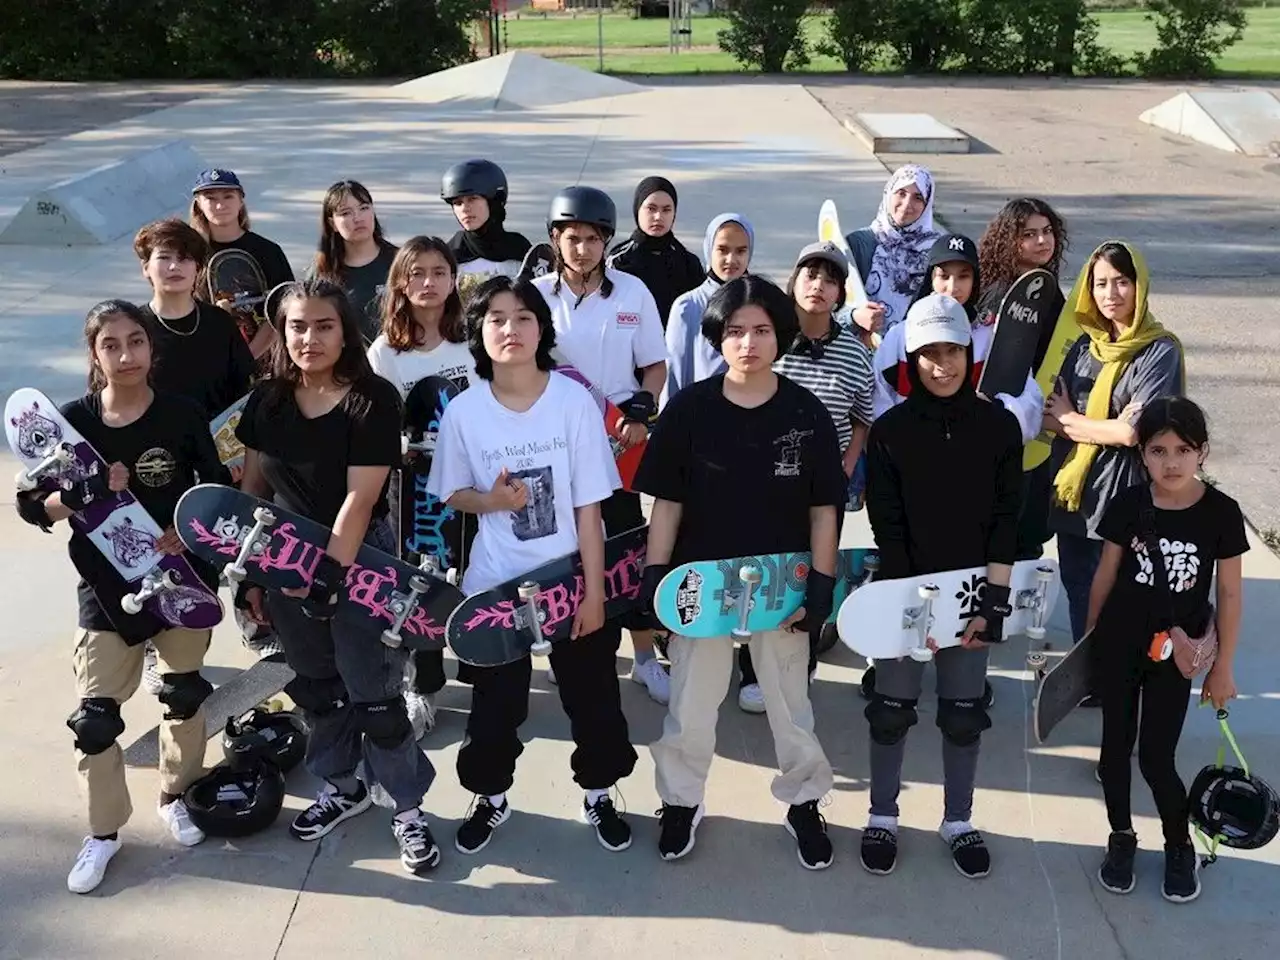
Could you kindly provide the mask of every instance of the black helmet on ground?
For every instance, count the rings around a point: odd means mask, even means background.
[[[307,729],[301,718],[292,711],[270,712],[255,708],[243,721],[230,716],[224,728],[222,744],[228,765],[234,769],[250,770],[259,763],[267,763],[284,773],[294,768],[304,758],[307,742]]]
[[[272,825],[282,809],[285,791],[283,774],[270,763],[260,762],[246,771],[221,765],[190,785],[182,796],[191,821],[208,836],[223,837],[244,837],[260,831]]]
[[[508,184],[503,170],[496,164],[488,160],[480,159],[472,159],[451,166],[442,177],[441,198],[450,203],[458,197],[474,195],[505,204],[508,192]]]
[[[616,206],[608,194],[594,187],[582,186],[570,186],[559,191],[552,199],[547,218],[547,229],[549,234],[559,225],[572,222],[579,222],[594,226],[601,230],[606,243],[616,232]]]

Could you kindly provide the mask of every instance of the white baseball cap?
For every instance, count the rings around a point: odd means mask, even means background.
[[[967,346],[971,343],[972,337],[969,318],[963,306],[952,297],[940,294],[931,294],[914,303],[909,309],[905,319],[904,342],[906,353],[913,353],[931,344],[946,343]]]

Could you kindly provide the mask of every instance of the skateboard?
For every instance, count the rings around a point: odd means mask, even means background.
[[[529,655],[546,656],[555,642],[568,641],[581,596],[582,564],[577,553],[555,560],[486,591],[468,596],[450,615],[446,628],[448,643],[458,659],[475,666],[488,667],[513,663]],[[604,541],[605,617],[611,620],[635,607],[639,596],[648,531],[644,525]]]
[[[703,639],[726,636],[746,640],[752,633],[777,629],[803,605],[812,554],[805,552],[692,562],[673,568],[660,582],[654,598],[654,610],[660,622],[674,634],[687,638]],[[878,556],[872,548],[842,549],[838,555],[833,611],[838,610],[845,599],[862,586],[878,567]]]
[[[1023,392],[1028,374],[1035,365],[1036,356],[1044,333],[1060,316],[1065,300],[1052,273],[1042,269],[1034,269],[1020,276],[1006,293],[999,306],[990,349],[984,362],[977,389],[986,396],[993,398],[1002,393],[1017,396]]]
[[[208,290],[211,301],[215,303],[222,300],[233,301],[228,310],[235,319],[242,335],[248,343],[252,340],[265,316],[266,283],[261,267],[252,255],[240,249],[226,249],[214,254],[207,265]]]
[[[519,279],[528,280],[551,273],[554,268],[554,252],[552,247],[544,242],[532,246],[525,256],[518,275]]]
[[[848,277],[846,281],[846,301],[838,319],[847,324],[852,323],[852,311],[868,302],[864,284],[845,235],[840,226],[836,206],[833,200],[827,199],[821,205],[818,222],[818,239],[822,242],[830,242],[836,245],[844,255],[848,263]]]
[[[118,600],[123,613],[134,615],[144,611],[173,626],[199,630],[215,627],[224,616],[221,601],[200,578],[185,557],[159,554],[154,547],[164,530],[127,489],[95,501],[70,517],[70,524],[88,538],[131,589]],[[110,465],[63,417],[51,400],[35,389],[21,388],[10,395],[5,407],[5,425],[8,442],[23,464],[15,479],[19,490],[61,491],[89,477],[107,473]]]
[[[600,410],[620,478],[624,489],[631,493],[635,476],[648,441],[632,447],[624,447],[620,439],[621,433],[618,424],[623,417],[621,410],[590,382],[578,369],[555,355],[556,363],[554,371],[571,379],[587,388]]]
[[[465,550],[478,522],[477,518],[449,507],[427,491],[427,482],[440,421],[446,406],[460,392],[455,382],[443,377],[431,376],[418,381],[410,391],[405,403],[402,453],[416,452],[419,456],[401,470],[400,527],[398,550],[401,559],[415,564],[423,556],[435,556],[441,569],[456,575],[465,567]]]
[[[232,471],[243,466],[245,455],[244,445],[236,436],[236,431],[244,408],[250,395],[246,394],[211,421],[210,428],[220,461]]]
[[[1042,361],[1035,373],[1035,381],[1047,399],[1053,393],[1065,358],[1075,343],[1083,334],[1071,303],[1065,303],[1059,315]],[[1024,449],[1023,464],[1024,472],[1035,469],[1050,456],[1054,434],[1042,430]]]
[[[201,484],[190,489],[180,498],[174,515],[177,532],[192,553],[222,568],[223,575],[233,585],[245,580],[268,589],[301,588],[310,584],[314,568],[333,534],[327,527],[234,488],[215,484]],[[366,544],[361,547],[349,571],[334,620],[367,632],[370,622],[385,624],[380,640],[389,647],[416,650],[440,650],[444,644],[444,622],[463,597],[458,589],[445,581],[431,556],[424,559],[422,567],[414,567]]]
[[[908,578],[873,581],[853,593],[839,608],[836,627],[844,644],[870,660],[897,659],[908,656],[922,663],[933,658],[925,640],[932,638],[939,649],[959,645],[968,622],[977,615],[986,586],[985,566]],[[1033,639],[1042,639],[1059,590],[1057,563],[1051,559],[1020,561],[1014,564],[1010,582],[1012,614],[1003,621],[1006,638],[1024,632]]]
[[[1032,651],[1028,654],[1027,665],[1038,676],[1038,688],[1034,705],[1034,729],[1037,742],[1044,743],[1054,728],[1091,692],[1093,671],[1093,630],[1076,643],[1049,669],[1047,665],[1047,646],[1041,651]]]

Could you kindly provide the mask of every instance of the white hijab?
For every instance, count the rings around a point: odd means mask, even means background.
[[[907,164],[895,171],[885,185],[879,210],[870,228],[877,241],[870,274],[864,281],[869,299],[885,304],[884,331],[902,321],[928,268],[928,259],[935,240],[940,236],[933,223],[934,183],[931,174],[924,168],[915,164]],[[896,226],[890,214],[890,201],[898,190],[913,183],[925,199],[925,207],[918,220],[905,227]]]

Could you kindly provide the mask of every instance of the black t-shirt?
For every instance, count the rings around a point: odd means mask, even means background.
[[[671,563],[804,551],[811,549],[810,507],[845,504],[846,484],[836,431],[830,416],[814,394],[780,375],[776,394],[757,409],[742,408],[724,397],[723,374],[688,386],[673,397],[658,419],[635,478],[634,489],[684,506]]]
[[[1197,635],[1203,628],[1216,561],[1242,555],[1249,549],[1242,512],[1236,500],[1210,486],[1196,504],[1181,510],[1154,509],[1155,528],[1168,578],[1173,623]],[[1132,486],[1113,499],[1098,527],[1100,537],[1125,548],[1116,580],[1098,623],[1144,640],[1157,630],[1169,625],[1170,613],[1155,586],[1153,566],[1145,544],[1141,515],[1143,506],[1150,504],[1149,486],[1143,484]]]
[[[266,287],[268,291],[280,284],[295,279],[293,271],[285,253],[278,244],[252,231],[248,231],[235,240],[227,242],[209,241],[212,254],[229,249],[240,249],[252,256],[262,270]]]
[[[279,505],[331,528],[347,495],[347,467],[352,466],[398,466],[401,460],[400,445],[401,403],[397,388],[372,372],[352,385],[346,397],[327,413],[313,419],[305,418],[298,407],[292,385],[281,381],[266,381],[255,388],[246,404],[236,434],[246,447],[259,452],[263,471]],[[372,516],[376,520],[388,514],[385,483]]]
[[[185,397],[157,392],[147,411],[131,424],[114,428],[103,423],[101,397],[94,393],[61,406],[62,415],[108,463],[120,462],[130,471],[129,491],[163,530],[171,526],[177,501],[185,491],[198,482],[231,483],[230,473],[220,462],[203,411]],[[84,534],[74,531],[68,543],[69,556],[82,578],[77,588],[79,603],[79,626],[87,629],[118,632],[130,643],[140,642],[168,627],[145,612],[128,616],[120,607],[120,598],[130,590],[112,566]],[[219,579],[216,570],[187,554],[193,568],[212,589]]]
[[[149,304],[143,310],[150,321],[154,344],[151,377],[152,386],[159,392],[179,394],[193,400],[202,411],[206,424],[247,392],[254,367],[253,358],[232,316],[219,308],[207,303],[196,302],[193,312],[179,319],[159,318]]]
[[[361,320],[361,333],[368,346],[381,331],[381,313],[382,301],[390,269],[398,248],[389,244],[384,246],[376,258],[367,264],[357,267],[342,265],[339,275],[339,281],[346,291]]]

